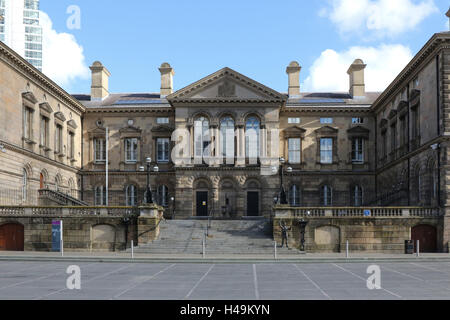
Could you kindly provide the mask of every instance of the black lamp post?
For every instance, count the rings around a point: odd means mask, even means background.
[[[278,199],[280,204],[284,205],[288,204],[287,199],[286,193],[285,191],[283,179],[284,177],[284,166],[285,162],[286,162],[284,158],[280,158],[280,168],[279,172],[280,176],[280,194],[279,199]],[[285,170],[289,173],[290,173],[294,170],[290,167]]]
[[[176,198],[172,197],[170,199],[172,203],[172,219],[174,219],[175,215],[175,199]]]
[[[298,221],[300,229],[300,251],[305,251],[305,237],[306,227],[308,223],[308,221],[306,221],[303,219],[302,219]]]
[[[144,198],[144,203],[147,204],[153,204],[153,200],[151,188],[150,183],[151,162],[151,158],[149,156],[147,159],[146,157],[147,169],[147,176],[146,193],[145,191],[146,196]],[[156,172],[159,171],[159,168],[155,166],[154,169]],[[146,169],[145,168],[141,166],[139,170],[143,171]]]

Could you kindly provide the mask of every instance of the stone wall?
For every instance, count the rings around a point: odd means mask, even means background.
[[[274,241],[280,244],[282,239],[280,223],[290,227],[289,236],[289,243],[291,247],[300,248],[301,234],[299,220],[303,219],[308,222],[305,232],[305,246],[306,252],[345,252],[347,240],[349,244],[349,250],[356,252],[379,253],[390,253],[394,254],[404,253],[405,245],[405,240],[411,240],[411,231],[413,227],[420,225],[429,225],[435,227],[437,232],[437,252],[443,252],[449,249],[443,239],[443,217],[438,215],[431,215],[426,216],[402,214],[398,211],[396,215],[365,217],[361,215],[355,216],[350,213],[339,216],[330,212],[347,211],[353,210],[341,208],[337,209],[323,210],[324,214],[318,214],[318,209],[301,209],[306,211],[311,210],[312,215],[296,216],[285,212],[292,212],[296,209],[283,208],[283,214],[276,214],[273,220],[273,231]],[[390,209],[395,210],[410,211],[408,209]],[[281,212],[279,208],[275,212]]]
[[[24,225],[24,251],[52,251],[52,220],[63,220],[63,236],[64,250],[69,251],[122,251],[131,246],[131,239],[135,245],[144,244],[157,238],[159,234],[159,222],[162,217],[162,207],[155,206],[155,213],[139,215],[129,214],[129,208],[116,208],[118,212],[123,212],[123,214],[115,214],[109,215],[106,208],[55,208],[47,207],[25,208],[24,214],[19,214],[11,207],[0,207],[0,226],[5,224],[16,223]],[[48,214],[56,211],[65,213],[70,210],[91,211],[97,214]],[[42,213],[37,215],[36,211]],[[29,215],[29,211],[34,212]]]

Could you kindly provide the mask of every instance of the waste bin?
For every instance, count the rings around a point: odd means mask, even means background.
[[[414,244],[413,240],[405,240],[405,254],[414,254]]]

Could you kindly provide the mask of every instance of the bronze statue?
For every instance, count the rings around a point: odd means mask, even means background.
[[[280,221],[279,225],[280,225],[282,237],[282,244],[281,246],[283,249],[285,241],[286,242],[286,246],[289,250],[288,241],[288,231],[292,230],[291,229],[291,227],[288,227],[286,226],[284,221],[282,222]]]

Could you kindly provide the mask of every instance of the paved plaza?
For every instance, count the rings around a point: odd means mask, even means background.
[[[345,263],[280,263],[240,264],[138,263],[82,262],[0,261],[0,299],[41,300],[105,299],[174,300],[276,300],[280,299],[298,300],[321,299],[319,300],[360,299],[402,300],[407,299],[450,299],[450,262],[419,262]],[[66,283],[67,279],[70,275],[65,272],[70,265],[79,265],[81,272],[81,290],[68,290]],[[366,268],[375,264],[381,268],[381,289],[369,290],[367,286],[368,273]]]

